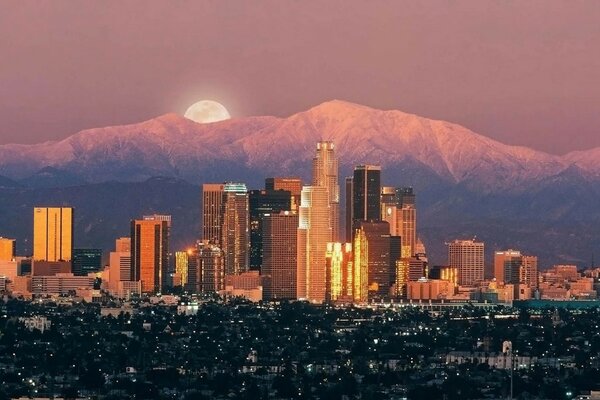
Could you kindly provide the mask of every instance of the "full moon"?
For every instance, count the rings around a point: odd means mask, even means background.
[[[195,103],[188,108],[184,115],[184,117],[189,119],[198,123],[211,123],[226,120],[231,118],[229,113],[223,105],[215,101],[209,100],[203,100]]]

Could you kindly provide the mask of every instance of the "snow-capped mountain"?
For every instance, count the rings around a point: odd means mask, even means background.
[[[316,141],[323,139],[335,141],[343,175],[350,172],[352,166],[363,163],[381,164],[385,173],[417,166],[451,184],[462,184],[488,192],[510,189],[518,191],[522,184],[547,179],[575,165],[593,175],[600,169],[593,152],[579,152],[560,157],[522,147],[506,145],[475,133],[459,125],[396,111],[384,111],[337,100],[327,102],[287,118],[255,117],[235,119],[209,124],[199,124],[174,114],[167,114],[141,123],[85,130],[60,141],[29,145],[0,145],[0,174],[13,179],[26,178],[46,167],[76,175],[87,182],[118,181],[138,181],[154,176],[170,176],[200,182],[209,180],[242,179],[277,174],[310,176],[310,161],[314,155]]]
[[[175,248],[189,245],[198,236],[200,221],[198,183],[241,180],[253,188],[263,187],[265,176],[299,175],[308,183],[317,140],[334,140],[340,163],[340,179],[350,174],[355,164],[381,164],[383,184],[415,187],[417,193],[418,229],[433,262],[445,263],[446,251],[444,242],[457,238],[478,237],[485,242],[487,251],[515,248],[540,257],[541,268],[555,263],[576,263],[583,267],[596,250],[600,230],[600,149],[555,156],[525,148],[506,145],[477,134],[462,126],[396,111],[383,111],[341,101],[330,101],[286,118],[264,117],[241,118],[209,124],[199,124],[171,113],[137,124],[84,130],[61,141],[29,145],[0,145],[0,235],[15,237],[24,252],[31,241],[31,209],[41,205],[71,205],[76,208],[75,227],[77,246],[112,248],[116,236],[128,234],[128,219],[154,212],[172,214],[174,219],[173,241]]]

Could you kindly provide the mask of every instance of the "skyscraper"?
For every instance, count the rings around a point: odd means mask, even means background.
[[[224,271],[226,275],[237,274],[248,271],[249,267],[249,200],[246,185],[242,183],[225,183],[223,191],[223,206],[221,238],[220,244],[223,251],[224,267]]]
[[[55,261],[70,261],[72,258],[73,236],[73,208],[67,207],[34,207],[34,243],[33,256],[34,260]]]
[[[352,301],[352,288],[353,258],[352,243],[344,243],[334,242],[327,244],[326,260],[327,266],[326,274],[327,282],[326,301],[332,301],[345,300]]]
[[[202,191],[202,239],[210,242],[219,246],[222,238],[222,224],[223,210],[224,184],[203,184]]]
[[[222,250],[217,245],[204,241],[198,244],[197,273],[198,273],[197,280],[199,283],[199,291],[203,293],[212,293],[220,291],[224,289],[224,267]]]
[[[391,247],[391,237],[389,233],[389,223],[381,221],[372,222],[368,221],[356,221],[357,225],[355,235],[354,247],[355,291],[355,300],[362,302],[374,298],[381,299],[389,297],[391,288],[395,280],[395,260],[392,260]]]
[[[286,190],[250,190],[249,195],[250,235],[250,269],[255,270],[260,270],[263,260],[263,219],[266,214],[278,214],[282,211],[287,211],[291,210],[291,192]]]
[[[0,261],[13,261],[16,256],[16,239],[11,239],[0,237]]]
[[[329,197],[327,188],[323,186],[306,186],[302,188],[301,203],[299,210],[297,272],[297,298],[317,302],[325,302],[326,286],[326,256],[327,243],[332,241],[332,226],[330,219]]]
[[[417,239],[416,228],[416,218],[415,195],[412,188],[396,188],[387,186],[382,188],[381,195],[381,218],[390,224],[390,234],[402,237],[402,258],[408,258],[416,255],[416,243]]]
[[[317,152],[313,162],[313,175],[312,186],[317,187],[325,187],[328,195],[328,203],[330,216],[329,218],[333,237],[333,241],[338,241],[339,233],[339,200],[340,198],[338,176],[338,160],[335,154],[333,141],[321,141],[317,143]]]
[[[131,221],[131,281],[141,281],[142,292],[147,293],[160,292],[166,284],[169,271],[169,239],[170,221],[163,219],[144,219]]]
[[[278,299],[296,299],[297,289],[297,254],[298,214],[293,212],[285,211],[281,211],[283,212],[264,215],[263,224],[263,265],[261,273],[265,278],[264,292],[263,295],[265,300]]]
[[[359,221],[378,221],[381,217],[381,205],[380,201],[381,189],[381,167],[372,165],[360,165],[355,167],[352,185],[352,192],[353,196],[352,207],[352,216],[354,224]]]
[[[453,242],[447,243],[448,247],[448,266],[457,268],[458,272],[458,285],[472,285],[484,279],[484,243],[475,241],[475,238],[470,240],[454,240]]]
[[[203,191],[202,217],[203,225],[203,240],[215,245],[223,251],[223,258],[226,274],[236,274],[247,271],[249,267],[249,252],[250,248],[249,227],[249,198],[245,183],[227,183],[221,184],[203,184]]]
[[[283,190],[291,192],[290,206],[289,210],[296,211],[299,206],[302,187],[302,182],[300,178],[294,177],[276,177],[272,178],[265,178],[265,190]]]

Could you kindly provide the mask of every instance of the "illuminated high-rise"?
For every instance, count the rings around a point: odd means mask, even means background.
[[[237,274],[247,271],[249,267],[250,242],[249,233],[249,197],[245,184],[228,182],[223,184],[204,184],[202,198],[202,231],[203,240],[215,245],[223,251],[223,259],[226,274]]]
[[[304,299],[314,302],[323,302],[326,298],[326,258],[327,242],[332,242],[332,226],[330,222],[329,196],[327,188],[323,186],[306,186],[302,188],[301,199],[301,204],[299,208],[299,216],[297,250],[297,299]]]
[[[263,295],[265,300],[280,299],[295,299],[297,294],[296,286],[297,284],[297,254],[298,214],[293,212],[285,211],[281,211],[283,212],[264,215],[263,224],[263,264],[261,273],[265,278],[264,291]]]
[[[475,241],[475,238],[470,240],[454,240],[453,242],[447,243],[448,247],[448,266],[457,268],[458,272],[458,285],[471,285],[484,280],[484,243]]]
[[[0,237],[0,261],[11,261],[15,259],[16,255],[16,239],[11,239]]]
[[[203,184],[202,191],[202,239],[219,246],[222,238],[222,224],[223,210],[224,184]]]
[[[397,249],[392,252],[392,246],[398,247],[398,241],[393,241],[389,233],[389,223],[382,221],[375,222],[363,221],[357,221],[354,243],[354,297],[356,302],[363,302],[367,299],[381,299],[389,297],[391,289],[395,281],[396,272],[395,265],[399,255]]]
[[[343,243],[335,242],[327,244],[326,261],[327,265],[326,276],[327,284],[326,301],[338,301],[345,300],[352,301],[353,261],[352,243]]]
[[[328,195],[329,221],[333,237],[333,241],[338,241],[339,232],[340,228],[339,223],[339,206],[340,192],[338,178],[338,160],[334,148],[333,142],[329,141],[321,141],[317,143],[317,151],[316,155],[313,159],[312,182],[312,187],[325,187]]]
[[[405,188],[383,187],[381,193],[381,219],[387,221],[390,225],[390,234],[402,237],[402,258],[410,258],[416,254],[416,244],[417,240],[416,225],[416,216],[415,195],[412,188]]]
[[[69,207],[34,207],[34,238],[33,259],[40,261],[69,261],[72,259],[73,237],[73,208]]]
[[[248,271],[249,267],[249,251],[250,247],[249,232],[249,199],[246,185],[242,183],[225,183],[223,191],[223,206],[221,237],[220,246],[223,251],[224,269],[226,275],[239,274]]]
[[[131,281],[141,281],[141,286],[142,292],[147,293],[160,292],[167,282],[169,270],[169,241],[170,221],[162,218],[153,219],[131,220]]]
[[[198,256],[197,257],[197,279],[199,287],[199,291],[203,293],[212,293],[220,291],[224,289],[224,267],[222,250],[217,245],[204,241],[199,243],[197,249]]]

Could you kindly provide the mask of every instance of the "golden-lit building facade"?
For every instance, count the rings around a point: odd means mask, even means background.
[[[302,190],[299,214],[297,249],[297,298],[307,300],[312,302],[321,303],[326,300],[326,258],[327,242],[332,242],[332,227],[329,220],[330,216],[328,190],[323,186],[305,186]]]
[[[359,230],[356,231],[353,244],[354,249],[353,260],[353,299],[355,303],[363,303],[368,301],[368,290],[369,286],[368,279],[368,241],[364,230]]]
[[[223,204],[224,184],[203,184],[202,191],[202,239],[218,246],[220,246],[222,231]]]
[[[184,286],[188,284],[188,259],[189,255],[187,251],[180,251],[175,253],[175,270],[176,274],[178,274],[181,279],[181,286]],[[192,253],[192,251],[189,252]]]
[[[152,293],[161,291],[167,280],[169,260],[169,241],[170,221],[162,220],[133,220],[131,223],[131,259],[132,281],[141,281],[142,293]]]
[[[384,186],[381,190],[381,219],[390,224],[390,234],[394,236],[398,236],[402,237],[401,258],[407,258],[413,257],[416,253],[417,234],[416,231],[416,217],[415,196],[412,188],[397,188]]]
[[[69,207],[34,207],[34,235],[33,259],[40,261],[71,261],[72,257],[73,241],[73,208]]]
[[[333,142],[329,141],[321,141],[317,143],[317,150],[316,155],[313,159],[312,180],[312,186],[318,186],[326,188],[328,195],[329,222],[331,226],[332,237],[332,241],[338,241],[339,233],[339,209],[340,191],[338,177],[338,159],[335,153],[335,146]]]
[[[404,299],[407,298],[407,285],[409,281],[409,276],[410,258],[401,258],[395,262],[396,275],[395,276],[395,293],[396,297]]]
[[[352,243],[347,243],[331,242],[327,244],[326,260],[327,266],[327,291],[326,300],[331,301],[352,300],[352,286],[353,260]]]
[[[0,237],[0,261],[11,261],[15,258],[16,254],[16,239],[11,239]]]

